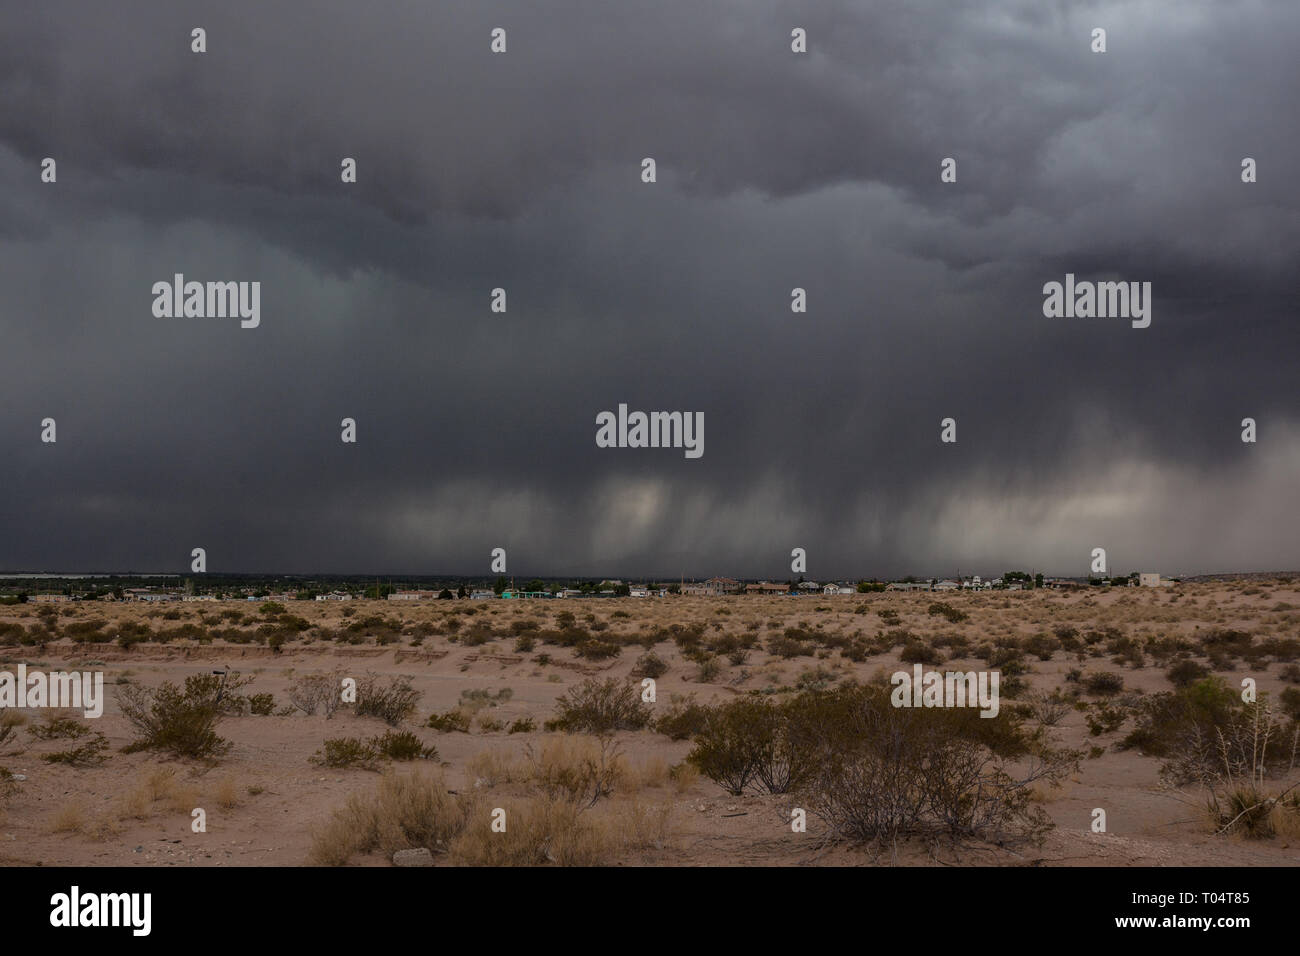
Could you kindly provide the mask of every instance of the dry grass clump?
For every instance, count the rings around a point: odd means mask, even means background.
[[[479,796],[470,809],[468,823],[450,846],[452,864],[468,866],[526,866],[550,863],[565,866],[591,866],[606,863],[617,845],[608,823],[594,820],[572,801],[557,794],[504,799],[499,807]]]
[[[473,786],[490,788],[524,780],[528,771],[508,753],[498,750],[484,750],[469,759],[466,764],[466,773]]]
[[[118,836],[124,829],[120,819],[111,814],[92,815],[80,799],[74,798],[61,806],[54,815],[49,826],[50,833],[62,833],[77,834],[95,842],[102,842]]]
[[[343,865],[359,854],[380,851],[388,855],[404,849],[425,848],[436,854],[445,853],[450,842],[465,825],[464,812],[453,795],[449,793],[441,773],[385,776],[370,795],[355,794],[323,825],[314,832],[309,862],[315,865]]]
[[[611,739],[554,737],[516,759],[500,750],[484,751],[467,762],[466,771],[473,789],[459,795],[448,792],[441,776],[384,777],[374,794],[354,796],[314,833],[310,863],[341,866],[359,854],[379,851],[388,856],[400,849],[425,847],[457,866],[597,865],[624,851],[663,848],[671,807],[644,804],[632,794],[627,800],[610,801],[616,790],[646,780],[664,783],[672,779],[668,769],[657,764],[628,771],[618,747]]]
[[[228,810],[236,808],[241,801],[239,786],[232,777],[227,776],[219,780],[216,786],[214,796],[216,803],[221,809]]]
[[[118,802],[116,812],[119,818],[143,820],[150,818],[159,812],[159,804],[165,812],[189,814],[200,802],[199,790],[196,785],[178,780],[175,768],[168,767],[153,770],[132,790],[125,794]],[[218,804],[225,806],[221,802],[222,788],[228,776],[218,788]]]
[[[53,833],[82,833],[86,827],[89,816],[84,804],[79,800],[74,799],[63,804],[55,813],[50,823],[49,830]]]

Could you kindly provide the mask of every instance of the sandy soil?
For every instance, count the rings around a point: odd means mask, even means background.
[[[901,627],[926,638],[960,632],[975,642],[997,636],[1030,636],[1069,623],[1080,629],[1111,627],[1146,640],[1230,627],[1284,639],[1300,633],[1300,585],[1266,583],[1189,584],[1171,589],[965,594],[880,594],[805,598],[757,597],[429,603],[404,607],[391,602],[287,602],[286,609],[312,625],[279,652],[257,643],[76,644],[64,637],[40,646],[0,646],[0,669],[102,669],[108,690],[105,715],[86,724],[106,735],[112,749],[102,765],[80,768],[45,762],[40,755],[68,748],[69,740],[37,740],[25,726],[0,750],[0,765],[25,777],[0,811],[0,863],[8,865],[303,865],[316,827],[353,793],[372,790],[379,776],[370,770],[325,770],[309,761],[327,737],[372,736],[386,729],[381,722],[340,710],[336,715],[227,717],[218,729],[234,746],[217,764],[172,759],[148,752],[121,753],[134,736],[111,691],[119,680],[152,685],[227,666],[255,679],[243,693],[273,693],[279,711],[294,676],[336,668],[347,674],[407,675],[421,694],[418,713],[407,725],[437,749],[449,787],[474,787],[467,764],[476,754],[493,749],[518,755],[547,734],[494,732],[441,733],[423,726],[426,716],[456,707],[466,690],[511,691],[507,700],[481,711],[506,724],[530,716],[540,725],[552,715],[556,698],[588,675],[626,676],[644,648],[632,643],[609,661],[582,661],[569,649],[541,643],[519,652],[510,636],[471,648],[433,632],[414,647],[409,634],[384,647],[362,634],[353,645],[319,638],[319,634],[377,614],[404,628],[440,629],[449,614],[503,631],[524,620],[549,629],[563,611],[609,625],[596,636],[616,641],[672,624],[705,623],[707,637],[755,628],[764,639],[796,624],[845,637]],[[1197,791],[1171,792],[1160,787],[1159,760],[1111,746],[1130,728],[1092,737],[1081,712],[1072,709],[1052,732],[1064,746],[1103,749],[1060,789],[1039,795],[1055,826],[1042,848],[972,845],[936,849],[912,842],[884,855],[821,843],[814,818],[806,835],[789,830],[789,796],[731,796],[705,778],[681,792],[660,773],[643,797],[671,807],[667,834],[657,847],[623,854],[618,863],[642,865],[992,864],[1001,865],[1300,865],[1300,840],[1281,838],[1251,841],[1213,834]],[[720,656],[721,672],[707,684],[670,639],[654,647],[669,669],[658,681],[659,702],[690,692],[705,702],[757,688],[791,686],[811,668],[862,678],[900,666],[894,654],[853,662],[834,649],[819,657],[775,658],[758,646],[740,666]],[[228,602],[147,607],[136,604],[80,604],[56,611],[59,634],[76,621],[146,621],[155,631],[189,622],[231,626],[221,612],[246,614],[249,629],[261,621],[255,604]],[[1172,689],[1163,667],[1150,660],[1140,669],[1058,650],[1047,662],[1030,655],[1032,689],[1066,688],[1070,669],[1121,673],[1126,691],[1147,694]],[[616,735],[629,765],[663,767],[681,762],[692,745],[647,730]],[[1274,661],[1216,671],[1235,685],[1248,675],[1273,695],[1290,685],[1279,675],[1286,664]],[[160,768],[172,770],[171,796],[132,805],[131,799]],[[0,608],[0,623],[32,624],[41,619],[31,604]],[[937,599],[971,615],[958,625],[926,612]],[[1107,809],[1108,833],[1090,832],[1094,807]],[[205,808],[207,833],[191,832],[191,808]],[[374,855],[357,863],[386,865],[388,860]],[[898,624],[883,620],[880,611],[897,611]]]

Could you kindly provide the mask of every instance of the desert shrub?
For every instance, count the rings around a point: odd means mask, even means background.
[[[536,637],[530,634],[522,634],[516,638],[514,645],[514,650],[519,653],[528,653],[532,652],[536,644]]]
[[[406,761],[421,759],[438,759],[438,753],[435,747],[430,746],[426,747],[417,735],[409,731],[395,731],[389,730],[381,736],[372,739],[371,744],[378,753],[393,760]]]
[[[250,712],[254,715],[263,716],[274,714],[274,696],[270,693],[261,693],[248,696]]]
[[[1282,690],[1278,699],[1283,712],[1294,720],[1300,720],[1300,688],[1289,687]]]
[[[1278,662],[1287,662],[1296,660],[1300,655],[1300,640],[1293,638],[1284,638],[1270,637],[1262,640],[1259,645],[1260,655],[1266,655]]]
[[[90,733],[90,728],[73,717],[62,715],[55,711],[47,711],[40,723],[31,725],[28,730],[31,735],[41,740],[66,739],[78,739]]]
[[[709,708],[696,702],[693,694],[685,696],[673,694],[664,713],[653,722],[653,730],[674,740],[683,740],[691,738],[703,729],[709,713]]]
[[[414,689],[409,678],[402,676],[393,676],[385,687],[375,675],[368,675],[357,683],[355,713],[359,716],[371,716],[379,718],[391,726],[397,726],[415,712],[420,693]]]
[[[982,718],[974,708],[902,708],[893,706],[888,685],[848,686],[824,695],[809,695],[791,725],[791,737],[799,751],[807,751],[808,771],[799,790],[807,808],[826,822],[833,836],[854,841],[888,843],[902,836],[940,831],[959,836],[1040,838],[1051,825],[1044,812],[1032,804],[1032,787],[1038,782],[1057,783],[1078,763],[1079,753],[1050,749],[1041,732],[1029,733],[1009,708],[992,718]]]
[[[1090,694],[1096,696],[1112,696],[1119,693],[1123,688],[1123,678],[1119,675],[1103,672],[1099,672],[1085,676],[1082,681],[1085,690]]]
[[[481,646],[494,640],[496,636],[489,624],[485,623],[476,623],[467,628],[456,637],[457,641],[467,647],[474,647]]]
[[[6,800],[18,792],[19,786],[13,773],[5,767],[0,766],[0,801]]]
[[[1189,659],[1183,659],[1171,666],[1166,672],[1167,679],[1177,687],[1184,687],[1189,686],[1210,675],[1210,670],[1196,661]]]
[[[794,685],[797,690],[804,691],[818,691],[825,690],[832,686],[840,677],[835,672],[827,669],[819,664],[815,667],[803,670],[797,677]]]
[[[1233,629],[1217,628],[1201,636],[1201,642],[1206,654],[1216,669],[1230,670],[1232,662],[1241,657],[1252,657],[1256,655],[1253,649],[1253,634]]]
[[[128,750],[154,749],[167,751],[179,757],[215,758],[229,751],[231,744],[217,735],[216,727],[223,715],[220,684],[210,674],[187,676],[182,690],[169,681],[154,689],[132,684],[117,686],[117,700],[122,713],[137,733],[137,739]]]
[[[1279,675],[1282,679],[1291,683],[1295,683],[1300,684],[1300,665],[1294,664],[1289,664],[1280,671]]]
[[[638,658],[630,673],[633,678],[658,678],[668,671],[668,666],[654,651],[647,651]]]
[[[1294,723],[1289,729],[1276,719],[1266,698],[1246,704],[1221,678],[1209,677],[1181,689],[1149,696],[1139,703],[1136,727],[1119,746],[1166,759],[1161,768],[1161,775],[1175,785],[1194,783],[1213,785],[1257,777],[1257,786],[1263,787],[1263,768],[1282,773],[1294,766],[1300,732]]]
[[[92,738],[70,750],[49,753],[41,755],[43,760],[50,763],[59,763],[79,767],[97,765],[107,759],[106,751],[110,748],[107,738],[101,732],[94,732]]]
[[[941,616],[952,623],[961,623],[968,620],[968,615],[962,611],[945,602],[935,602],[930,604],[928,610],[928,614]]]
[[[107,622],[99,617],[82,621],[77,621],[66,624],[63,629],[64,636],[77,643],[93,643],[106,641],[107,638],[103,630]]]
[[[942,653],[922,640],[912,640],[905,645],[900,653],[900,660],[905,663],[937,664],[942,662],[944,658]]]
[[[494,707],[511,699],[513,695],[512,688],[507,687],[499,689],[496,693],[484,688],[475,688],[462,690],[459,701],[459,708],[471,714],[476,714],[485,708]]]
[[[536,727],[535,721],[529,717],[515,719],[509,726],[507,731],[509,734],[522,733],[530,733],[534,731]]]
[[[575,651],[578,656],[586,659],[597,660],[604,660],[621,654],[622,649],[620,645],[611,641],[600,640],[593,638],[576,645]]]
[[[355,737],[326,739],[321,749],[310,758],[311,762],[325,767],[338,768],[358,767],[364,769],[374,769],[378,761],[379,755],[372,743]]]
[[[783,635],[774,635],[768,638],[767,649],[770,654],[786,659],[790,659],[799,656],[811,656],[814,652],[814,644],[803,641],[792,635],[800,635],[805,632],[795,628],[787,628]]]
[[[27,721],[26,715],[16,710],[6,709],[0,709],[0,748],[7,746],[16,736],[18,728],[24,725]]]
[[[457,732],[468,733],[472,716],[469,712],[456,708],[441,714],[432,714],[426,722],[426,726],[444,733]]]
[[[1091,736],[1098,736],[1118,731],[1128,716],[1122,708],[1111,706],[1105,703],[1093,703],[1084,716]]]
[[[317,865],[344,865],[357,854],[380,851],[390,855],[400,850],[424,847],[436,854],[447,852],[448,844],[464,825],[464,815],[440,774],[410,775],[384,775],[373,794],[351,796],[343,807],[336,811],[325,825],[314,832],[309,861]]]
[[[795,745],[790,727],[791,720],[802,719],[802,707],[807,697],[797,698],[783,708],[762,698],[748,696],[735,698],[709,710],[703,728],[695,738],[695,745],[686,759],[704,775],[734,795],[740,795],[748,789],[763,793],[786,793],[799,782],[806,771],[806,752]]]
[[[1037,634],[1023,640],[1023,648],[1027,653],[1032,654],[1042,661],[1050,661],[1055,652],[1062,647],[1061,641],[1046,634]]]
[[[1057,691],[1050,694],[1035,694],[1028,700],[1033,716],[1042,726],[1055,727],[1071,710],[1071,703]]]
[[[547,729],[585,732],[598,734],[618,730],[636,730],[645,727],[650,721],[651,709],[641,700],[638,684],[611,678],[600,680],[590,678],[571,689],[556,701],[557,714],[555,718],[547,723]]]
[[[716,656],[710,655],[699,660],[696,675],[696,680],[701,683],[711,683],[718,678],[721,672],[721,666]]]
[[[1207,800],[1207,810],[1213,825],[1218,833],[1231,833],[1250,839],[1268,839],[1282,833],[1293,836],[1300,831],[1300,807],[1291,793],[1275,795],[1255,783],[1251,782],[1212,790]]]
[[[325,716],[330,719],[341,704],[342,676],[336,673],[306,675],[296,678],[289,687],[287,694],[292,705],[310,716],[315,714],[318,708],[323,710]]]
[[[1145,654],[1141,642],[1135,638],[1128,636],[1121,636],[1107,641],[1106,648],[1107,652],[1113,655],[1111,662],[1122,665],[1126,664],[1136,669],[1145,667]]]

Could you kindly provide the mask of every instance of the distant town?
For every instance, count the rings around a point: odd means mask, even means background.
[[[1009,571],[988,580],[978,575],[926,579],[909,576],[893,581],[869,580],[821,582],[800,578],[784,581],[750,581],[727,577],[669,582],[610,579],[532,579],[521,583],[502,575],[493,581],[445,579],[327,579],[245,576],[206,577],[170,575],[116,576],[108,575],[0,576],[0,603],[62,603],[75,601],[176,602],[204,602],[248,600],[340,602],[358,600],[413,602],[444,600],[548,600],[563,599],[713,597],[736,595],[828,597],[880,592],[1015,591],[1041,589],[1074,589],[1121,587],[1168,587],[1180,580],[1152,572],[1133,572],[1125,576],[1074,578],[1047,577],[1040,573]]]

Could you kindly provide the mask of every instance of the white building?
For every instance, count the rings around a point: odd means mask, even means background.
[[[408,591],[398,591],[388,595],[387,601],[413,601],[436,600],[439,592],[428,590],[410,590]]]
[[[1139,574],[1139,583],[1141,587],[1157,587],[1161,586],[1161,579],[1159,573],[1150,573],[1144,572]]]

